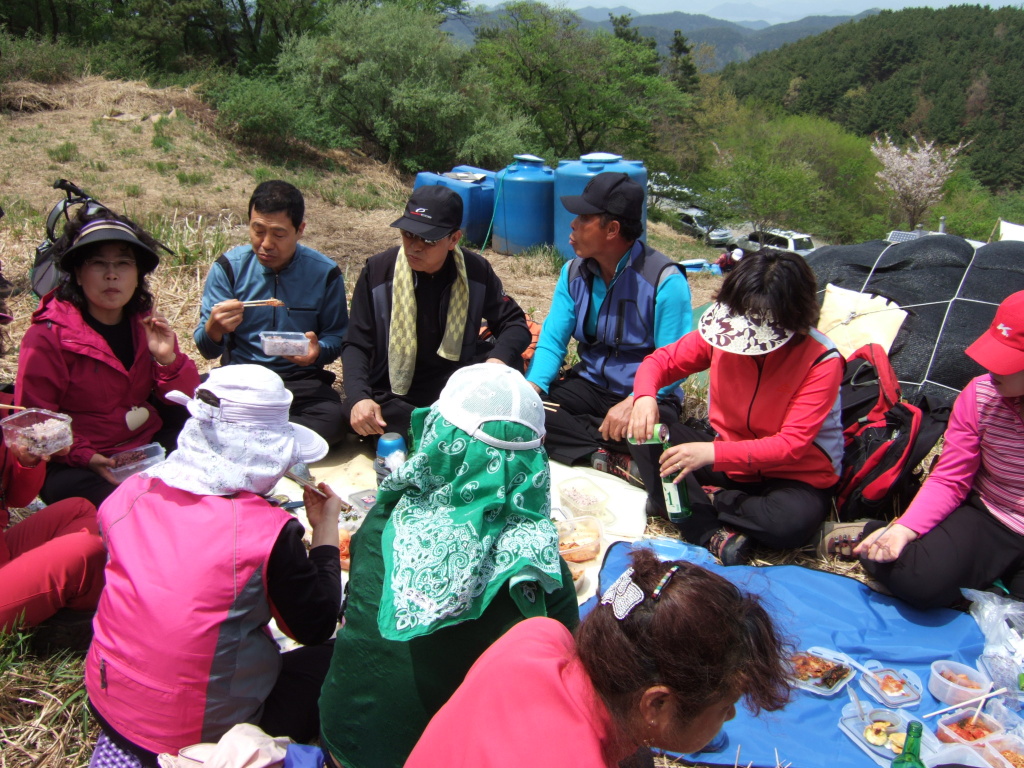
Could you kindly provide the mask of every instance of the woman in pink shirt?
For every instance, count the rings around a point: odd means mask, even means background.
[[[882,523],[868,525],[864,531],[871,532],[854,551],[859,556],[866,571],[889,588],[893,594],[920,608],[947,606],[959,599],[961,588],[985,588],[1001,578],[1012,596],[1024,600],[1024,464],[1020,463],[1024,447],[1024,294],[1023,290],[1008,297],[999,307],[989,329],[965,353],[990,372],[972,380],[958,397],[952,409],[941,459],[907,510],[891,527],[881,530]]]
[[[610,587],[573,636],[560,622],[542,617],[525,620],[507,632],[478,659],[459,688],[431,720],[404,768],[554,768],[568,765],[613,767],[629,756],[650,746],[689,754],[705,747],[732,716],[741,697],[752,710],[778,710],[788,701],[787,658],[782,639],[757,598],[743,592],[723,578],[689,562],[662,562],[647,548],[635,550],[631,567]]]

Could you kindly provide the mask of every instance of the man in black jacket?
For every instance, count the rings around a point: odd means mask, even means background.
[[[408,202],[405,214],[391,225],[401,230],[402,244],[369,258],[355,286],[346,338],[342,347],[345,395],[344,409],[354,432],[367,436],[393,431],[407,436],[412,409],[432,405],[452,373],[460,367],[485,361],[510,365],[522,371],[522,354],[532,339],[521,307],[504,292],[501,281],[483,256],[459,247],[463,206],[461,196],[442,185],[416,188]],[[480,340],[481,321],[485,320],[492,338]]]

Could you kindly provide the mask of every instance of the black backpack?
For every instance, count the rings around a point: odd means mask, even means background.
[[[58,229],[62,216],[66,225],[70,217],[69,211],[81,205],[92,206],[99,210],[106,207],[72,183],[64,179],[60,179],[53,183],[53,188],[64,191],[66,197],[55,205],[46,218],[46,239],[37,247],[33,265],[30,270],[30,281],[33,292],[40,298],[56,288],[65,275],[59,268],[54,258],[54,244],[61,234]]]

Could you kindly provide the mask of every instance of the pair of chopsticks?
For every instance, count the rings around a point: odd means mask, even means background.
[[[324,498],[329,498],[316,484],[288,470],[284,474],[285,477],[302,486],[310,489]],[[351,510],[351,505],[341,500],[341,510],[346,512]]]
[[[543,406],[545,411],[556,412],[560,408],[560,404],[546,401],[542,401]]]
[[[1003,694],[1007,692],[1007,688],[1004,687],[997,690],[988,692],[984,694],[924,715],[921,717],[924,719],[939,715],[975,702],[980,702],[971,720],[971,725],[973,725],[987,699]]]
[[[286,308],[284,304],[281,300],[272,298],[273,299],[256,300],[240,302],[243,307],[252,307],[275,306]]]
[[[0,409],[16,410],[17,411],[28,410],[32,407],[24,406],[19,406],[11,404],[9,405],[0,405]]]

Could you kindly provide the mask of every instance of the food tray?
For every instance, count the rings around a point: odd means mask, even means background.
[[[6,446],[16,445],[35,456],[46,457],[72,445],[71,419],[68,415],[53,412],[45,409],[30,408],[13,414],[0,420]]]
[[[370,509],[374,506],[377,496],[377,489],[372,488],[359,491],[348,496],[348,501],[351,506],[350,510],[342,512],[339,519],[339,527],[350,532],[355,532],[361,525]]]
[[[891,667],[885,667],[876,660],[869,660],[862,665],[882,679],[882,685],[871,675],[862,674],[859,682],[862,689],[875,700],[889,708],[914,708],[920,704],[923,687],[920,677],[912,671],[904,668],[898,670]],[[896,691],[894,681],[902,683],[902,687]],[[890,687],[894,690],[885,690]]]
[[[928,689],[935,698],[946,704],[956,705],[982,694],[989,688],[990,680],[986,675],[976,669],[961,663],[949,660],[939,660],[932,663]],[[965,685],[943,678],[943,673],[954,675],[965,675],[971,680],[971,685]]]
[[[994,718],[983,712],[979,713],[976,722],[976,726],[988,730],[987,734],[981,735],[975,739],[968,739],[950,727],[954,724],[965,720],[969,720],[974,716],[975,707],[967,707],[944,716],[938,721],[936,735],[939,741],[946,743],[954,743],[978,746],[990,738],[1002,734],[1004,729]]]
[[[573,578],[575,590],[577,594],[581,594],[586,591],[589,581],[586,572],[586,567],[578,563],[569,562],[568,565]]]
[[[901,709],[870,708],[863,706],[865,719],[861,719],[859,711],[855,704],[849,703],[843,707],[839,725],[840,730],[846,735],[877,764],[887,768],[898,753],[887,744],[880,745],[873,744],[866,738],[865,730],[870,723],[880,721],[892,723],[892,728],[886,730],[888,734],[905,734],[910,722],[919,719]],[[926,725],[922,732],[921,750],[922,760],[928,754],[937,751],[940,747],[939,741]]]
[[[609,521],[613,518],[607,510],[608,494],[592,481],[584,477],[575,477],[561,481],[557,487],[561,504],[575,517],[592,516],[602,520]]]
[[[562,522],[554,522],[559,538],[559,553],[567,562],[580,563],[594,559],[600,553],[603,530],[601,522],[596,518],[589,516],[585,516]]]
[[[165,454],[163,446],[158,443],[152,443],[114,454],[110,458],[114,461],[114,465],[110,470],[117,483],[121,483],[129,477],[150,467],[164,460]]]
[[[833,650],[820,647],[812,647],[793,654],[791,662],[797,657],[804,656],[810,656],[832,665],[841,665],[847,669],[829,688],[823,684],[823,677],[815,677],[804,680],[797,677],[795,670],[790,674],[790,679],[794,686],[801,689],[819,696],[831,697],[840,692],[855,675],[855,671],[852,667],[850,657],[843,653]]]
[[[1024,740],[1018,737],[1006,734],[989,738],[983,750],[983,755],[988,762],[996,768],[1024,768]],[[1001,753],[1010,752],[1014,755],[1008,758]]]
[[[270,331],[261,331],[259,335],[261,342],[263,353],[269,356],[299,356],[307,354],[309,350],[309,340],[304,333],[296,332]]]

